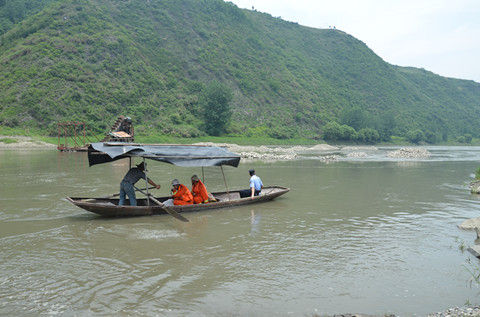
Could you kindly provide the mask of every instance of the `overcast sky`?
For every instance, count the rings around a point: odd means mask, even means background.
[[[276,17],[280,16],[285,20],[296,22],[302,25],[318,28],[326,28],[333,26],[352,35],[365,43],[378,55],[389,63],[402,66],[412,66],[426,69],[443,76],[474,80],[480,83],[480,0],[304,0],[232,0],[238,7],[251,9],[253,5],[257,11],[266,12]]]

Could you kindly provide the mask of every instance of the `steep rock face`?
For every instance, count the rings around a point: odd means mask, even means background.
[[[437,132],[446,130],[452,135],[468,133],[478,137],[480,108],[480,85],[475,82],[444,78],[423,70],[393,66],[385,62],[360,41],[338,30],[323,30],[304,27],[262,13],[243,10],[220,0],[170,0],[130,1],[96,0],[43,1],[45,7],[34,10],[0,36],[0,91],[0,124],[11,126],[29,126],[54,129],[56,120],[75,119],[85,121],[101,130],[119,114],[129,114],[138,125],[145,125],[165,133],[188,136],[201,134],[202,121],[198,102],[203,86],[211,80],[218,80],[229,86],[234,93],[234,132],[262,134],[278,127],[292,127],[303,136],[318,136],[326,122],[338,119],[343,109],[359,107],[375,119],[394,112],[397,135],[415,128]],[[0,8],[0,17],[6,13],[5,5]]]

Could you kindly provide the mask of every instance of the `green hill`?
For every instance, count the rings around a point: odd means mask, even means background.
[[[213,81],[222,82],[233,94],[232,105],[233,115],[227,133],[241,135],[268,135],[279,138],[302,136],[314,138],[322,137],[327,123],[334,121],[351,125],[357,129],[370,128],[403,136],[415,129],[438,136],[480,135],[480,84],[470,81],[442,77],[421,69],[398,67],[385,62],[360,41],[342,31],[309,28],[261,13],[242,9],[220,0],[167,0],[131,1],[91,0],[39,1],[10,19],[12,3],[26,9],[26,0],[0,0],[0,89],[0,123],[5,126],[37,127],[55,133],[57,120],[82,120],[101,132],[120,114],[132,116],[139,132],[154,131],[165,134],[181,136],[204,136],[204,120],[201,114],[201,99],[206,86]]]

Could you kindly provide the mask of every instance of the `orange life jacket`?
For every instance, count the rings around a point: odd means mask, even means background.
[[[209,202],[208,194],[205,186],[200,180],[193,184],[192,187],[192,191],[191,191],[193,196],[194,204],[207,203]]]
[[[188,188],[184,185],[180,183],[178,190],[172,193],[172,194],[174,201],[174,205],[186,205],[193,204],[193,197],[191,193]]]

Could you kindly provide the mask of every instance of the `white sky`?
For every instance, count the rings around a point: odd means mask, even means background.
[[[474,80],[480,83],[480,0],[318,0],[229,0],[239,7],[250,9],[254,6],[257,11],[266,12],[274,16],[303,25],[318,28],[326,28],[333,26],[352,35],[365,43],[378,55],[389,63],[402,66],[412,66],[425,69],[443,76]]]

